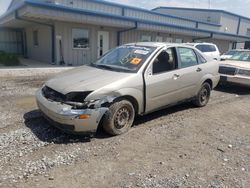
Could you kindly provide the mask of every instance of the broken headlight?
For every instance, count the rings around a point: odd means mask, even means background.
[[[66,94],[65,100],[67,101],[74,102],[83,103],[85,99],[92,91],[86,91],[84,92],[73,92]]]

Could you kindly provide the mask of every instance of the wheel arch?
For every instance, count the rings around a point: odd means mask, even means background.
[[[129,101],[133,106],[135,111],[135,115],[138,115],[139,111],[139,103],[138,102],[133,96],[129,95],[126,95],[118,97],[113,101],[113,103],[118,101],[125,100]]]
[[[207,83],[210,85],[212,91],[213,87],[213,81],[211,79],[207,78],[202,84]]]

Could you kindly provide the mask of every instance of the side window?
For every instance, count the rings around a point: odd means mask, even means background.
[[[196,52],[197,58],[198,56],[199,64],[203,64],[207,62],[207,60],[198,52]]]
[[[153,66],[153,74],[157,74],[170,71],[173,70],[177,69],[176,56],[175,48],[170,48],[168,49],[163,51],[158,55],[154,61]]]
[[[178,47],[179,57],[180,55],[180,60],[181,68],[184,68],[194,66],[198,64],[197,56],[196,55],[193,49],[188,48],[184,48],[180,47],[179,49]]]

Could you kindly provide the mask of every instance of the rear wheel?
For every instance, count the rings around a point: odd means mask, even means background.
[[[116,102],[110,106],[104,117],[103,123],[103,127],[106,132],[112,135],[119,135],[125,133],[129,130],[132,125],[134,121],[135,115],[135,111],[133,106],[129,101],[125,100],[121,100],[121,101]]]
[[[201,107],[202,107],[206,106],[209,101],[211,92],[211,87],[209,83],[205,82],[202,86],[198,94],[193,102],[196,106]]]

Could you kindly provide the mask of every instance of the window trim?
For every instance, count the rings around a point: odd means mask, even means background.
[[[90,32],[89,31],[91,30],[84,28],[77,28],[73,27],[75,28],[71,28],[71,37],[72,35],[71,39],[72,49],[75,50],[90,50]],[[73,31],[74,29],[79,30],[84,30],[88,32],[88,37],[89,41],[88,46],[87,48],[80,48],[74,47],[74,40]]]

